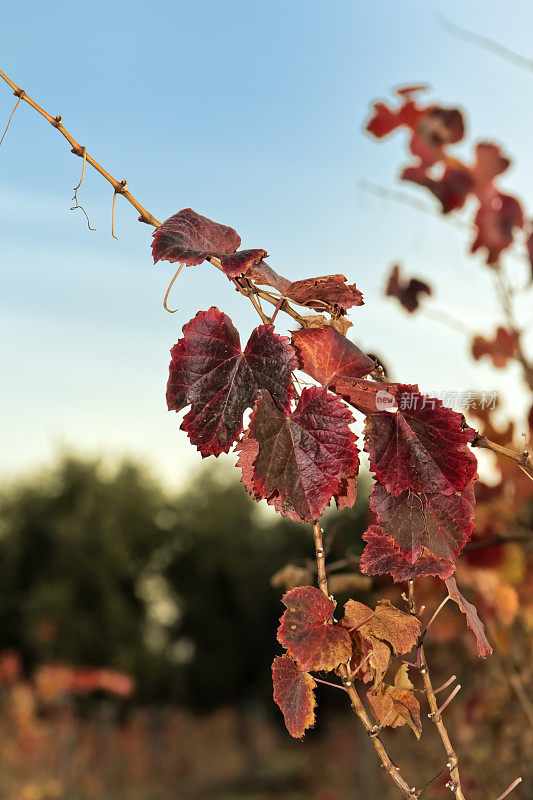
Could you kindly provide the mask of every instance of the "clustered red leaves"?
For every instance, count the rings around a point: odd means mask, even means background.
[[[238,250],[242,240],[233,228],[213,221],[187,207],[167,219],[153,234],[152,252],[154,263],[163,260],[182,263],[187,266],[197,265],[212,257],[219,259],[223,272],[231,279],[243,276],[256,280],[258,284],[273,287],[285,297],[301,305],[321,311],[334,306],[343,311],[363,304],[363,297],[354,284],[349,285],[345,276],[336,274],[304,279],[292,282],[275,272],[264,260],[268,255],[264,249],[252,249]]]
[[[282,711],[288,732],[299,739],[314,723],[316,702],[313,690],[316,685],[310,671],[334,671],[342,664],[350,665],[353,675],[364,682],[374,681],[368,697],[378,724],[396,727],[407,722],[419,737],[421,728],[419,705],[407,676],[407,666],[400,667],[393,688],[382,682],[392,663],[393,656],[404,655],[416,646],[420,633],[420,621],[415,617],[398,610],[386,600],[379,602],[374,611],[361,603],[351,600],[346,603],[344,618],[338,623],[333,617],[336,604],[315,587],[303,586],[288,591],[283,598],[286,609],[281,619],[277,638],[288,654],[275,658],[272,667],[275,701]],[[392,703],[394,714],[381,714],[380,708]]]
[[[501,191],[494,181],[510,166],[510,161],[495,144],[484,142],[476,144],[474,162],[468,165],[448,152],[448,147],[462,140],[464,133],[463,115],[460,110],[433,105],[422,106],[417,103],[416,95],[426,87],[410,87],[397,92],[401,101],[399,107],[392,109],[382,102],[375,103],[366,130],[379,139],[402,127],[409,131],[409,148],[416,161],[403,169],[401,178],[425,187],[439,200],[443,213],[447,214],[463,207],[468,198],[472,198],[477,205],[474,223],[476,234],[470,251],[484,250],[487,264],[496,266],[501,255],[513,242],[516,229],[531,228],[531,223],[526,221],[521,205],[516,198]],[[531,264],[533,268],[533,236],[529,233],[528,246]]]
[[[389,572],[395,580],[407,580],[422,574],[450,578],[457,557],[472,532],[476,461],[467,446],[475,434],[456,413],[420,393],[417,387],[370,380],[377,363],[339,332],[338,312],[363,303],[361,293],[340,274],[289,282],[265,263],[265,250],[239,250],[240,238],[235,231],[186,209],[167,220],[154,236],[153,257],[193,265],[215,256],[230,279],[245,277],[276,288],[281,296],[319,311],[330,310],[331,325],[321,324],[322,317],[313,318],[318,326],[293,332],[292,342],[274,333],[273,325],[263,324],[253,331],[244,350],[232,321],[215,307],[199,313],[183,327],[183,336],[173,348],[167,392],[168,409],[178,411],[191,406],[181,425],[203,456],[227,453],[235,443],[244,486],[255,500],[265,500],[282,514],[300,522],[316,522],[334,498],[339,508],[352,507],[356,499],[359,456],[348,403],[366,415],[365,444],[376,479],[369,505],[377,521],[367,529],[361,570],[371,575]],[[342,665],[363,682],[373,682],[366,695],[379,727],[407,724],[420,737],[420,709],[404,664],[389,683],[385,680],[394,658],[407,653],[419,642],[420,620],[382,600],[374,610],[350,600],[340,623],[333,616],[336,604],[313,586],[293,588],[283,598],[286,608],[277,635],[287,653],[273,662],[274,696],[292,736],[300,737],[315,721],[314,671],[335,671]],[[376,136],[404,124],[412,129],[411,149],[424,167],[443,159],[446,146],[463,135],[460,112],[436,108],[419,109],[412,98],[416,88],[403,92],[403,106],[394,113],[381,108],[373,126]],[[420,294],[430,294],[430,288],[418,280],[402,281],[397,267],[389,279],[388,291],[410,311],[417,307]],[[463,609],[483,648],[482,627],[473,609],[449,583],[450,593]],[[292,373],[299,368],[322,385],[295,391]],[[480,159],[479,174],[490,175],[502,167],[490,152]],[[243,420],[246,409],[253,409],[247,430],[243,433]],[[407,406],[401,398],[411,395]]]

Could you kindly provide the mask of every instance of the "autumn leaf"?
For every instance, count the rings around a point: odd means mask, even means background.
[[[479,196],[486,191],[487,187],[492,186],[494,179],[499,175],[506,171],[511,163],[509,159],[503,155],[499,146],[492,143],[482,142],[477,144],[475,150],[476,158],[475,163],[471,170],[476,186],[476,191]]]
[[[402,103],[394,110],[382,102],[375,103],[371,117],[366,126],[367,131],[378,138],[383,137],[400,127],[405,127],[411,131],[410,144],[411,153],[419,158],[420,164],[431,165],[443,158],[446,146],[460,141],[464,134],[463,116],[458,109],[450,109],[435,105],[419,106],[413,96],[425,87],[409,87],[408,91],[396,90]]]
[[[262,249],[249,249],[240,251],[228,255],[218,254],[220,259],[221,265],[225,274],[229,277],[235,277],[242,274],[247,274],[268,255],[266,251]]]
[[[474,633],[476,638],[478,653],[483,658],[492,653],[492,649],[486,637],[483,624],[479,618],[476,607],[465,599],[463,595],[459,592],[455,578],[449,576],[445,581],[450,598],[456,602],[461,610],[466,615],[467,624]]]
[[[388,492],[385,487],[379,484],[374,485],[370,501],[370,508],[377,514],[379,527],[397,543],[406,559],[413,565],[426,549],[429,556],[447,559],[454,562],[471,535],[473,529],[475,500],[473,486],[470,482],[463,491],[450,495],[440,493],[428,494],[408,490],[396,496]]]
[[[518,346],[518,339],[515,333],[499,326],[492,341],[481,336],[476,336],[472,342],[472,355],[477,361],[484,356],[489,356],[492,360],[495,367],[500,368],[504,368],[507,364],[508,360],[516,357]]]
[[[415,183],[426,188],[440,201],[443,214],[447,214],[462,207],[475,186],[475,181],[470,169],[458,162],[445,168],[441,176],[437,179],[433,178],[424,166],[406,167],[400,175],[403,180]]]
[[[386,296],[396,298],[409,314],[417,310],[420,304],[420,295],[427,294],[428,296],[432,294],[432,289],[428,284],[415,278],[403,279],[400,274],[400,269],[399,265],[394,265],[388,277],[385,292]]]
[[[282,616],[277,636],[279,642],[304,670],[320,670],[329,671],[349,661],[352,652],[349,634],[341,626],[333,624],[332,617],[336,604],[327,598],[322,591],[310,585],[293,589],[287,592],[282,599],[287,609]]]
[[[422,732],[422,728],[420,716],[420,706],[413,690],[413,686],[408,677],[408,666],[404,664],[399,669],[395,677],[394,686],[382,682],[379,686],[373,688],[366,693],[378,726],[397,728],[407,723],[419,739]]]
[[[281,410],[268,391],[263,391],[250,420],[250,427],[236,449],[240,453],[238,464],[242,469],[244,486],[255,500],[265,499],[284,515],[298,521],[314,521],[322,514],[333,496],[343,490],[343,480],[354,477],[358,466],[358,455],[355,436],[348,426],[353,420],[351,413],[344,404],[324,389],[314,388],[304,389],[294,411]]]
[[[281,409],[288,409],[292,393],[291,380],[292,371],[297,365],[295,354],[289,340],[274,333],[272,326],[262,325],[253,331],[243,353],[241,349],[239,335],[228,316],[213,307],[205,312],[200,312],[183,327],[184,336],[173,348],[167,392],[168,409],[178,411],[190,404],[192,408],[185,417],[181,426],[204,457],[228,452],[243,430],[243,411],[253,406],[260,389],[267,389]]]
[[[400,408],[394,414],[386,411],[368,416],[365,426],[365,449],[369,456],[371,469],[379,482],[392,494],[398,495],[407,490],[430,493],[438,492],[449,495],[464,488],[476,473],[477,460],[466,445],[477,434],[470,428],[465,427],[462,415],[442,405],[440,400],[420,394],[417,386],[398,385],[397,395],[400,400]]]
[[[455,562],[431,555],[425,548],[412,564],[391,536],[387,535],[377,525],[371,525],[363,535],[363,540],[367,543],[360,560],[360,568],[363,573],[369,575],[379,575],[389,573],[395,582],[411,580],[423,576],[437,576],[441,578],[448,578],[455,571]]]
[[[284,291],[285,295],[299,304],[306,305],[319,311],[325,310],[326,304],[336,305],[343,310],[347,310],[354,306],[363,305],[363,296],[354,283],[348,286],[346,276],[338,274],[315,277],[292,282]]]
[[[416,644],[420,633],[420,622],[415,616],[401,611],[391,604],[389,600],[385,599],[379,601],[374,611],[359,601],[349,600],[345,605],[345,614],[344,621],[351,626],[357,626],[358,633],[366,638],[371,636],[375,638],[388,643],[396,655],[408,653]]]
[[[197,213],[190,208],[186,208],[166,220],[153,234],[152,252],[155,264],[160,260],[183,263],[189,266],[200,264],[210,255],[230,254],[235,252],[239,247],[241,243],[240,237],[233,228],[217,223]]]
[[[524,216],[520,203],[513,197],[499,192],[489,193],[485,201],[481,204],[475,217],[474,224],[476,231],[476,237],[471,247],[473,253],[480,249],[486,250],[486,263],[495,264],[503,251],[513,243],[514,229],[524,226]]]
[[[392,409],[397,406],[396,393],[399,385],[374,382],[367,380],[340,376],[334,378],[328,388],[337,394],[364,414],[372,414],[387,408]]]
[[[295,738],[302,738],[306,730],[314,725],[316,701],[314,695],[315,681],[309,673],[301,670],[299,666],[287,655],[275,657],[272,666],[272,674],[274,691],[273,695],[274,700],[281,709],[288,732]]]
[[[336,376],[347,376],[360,377],[369,373],[375,367],[375,362],[347,338],[329,325],[321,328],[296,330],[292,334],[292,341],[299,356],[300,368],[323,385],[328,386]]]

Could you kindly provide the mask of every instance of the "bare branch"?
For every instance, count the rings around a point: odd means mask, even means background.
[[[496,55],[514,65],[529,71],[533,71],[533,60],[519,54],[503,45],[497,41],[457,25],[440,13],[437,13],[437,18],[442,28],[455,37],[464,40]]]

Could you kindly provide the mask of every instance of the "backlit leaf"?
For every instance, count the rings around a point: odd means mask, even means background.
[[[310,673],[301,670],[299,666],[287,655],[275,657],[272,667],[272,674],[274,690],[273,694],[274,700],[281,709],[287,729],[294,738],[302,738],[306,730],[315,724],[315,712],[316,702],[313,689],[317,686]]]
[[[524,221],[523,211],[520,204],[516,198],[499,192],[495,192],[488,196],[486,200],[480,206],[474,221],[477,234],[470,251],[475,252],[480,249],[486,250],[486,260],[488,264],[496,263],[501,253],[513,243],[514,229],[523,227]]]
[[[359,601],[349,600],[345,605],[345,614],[344,621],[357,628],[358,633],[367,638],[371,636],[388,643],[396,655],[408,653],[416,644],[420,633],[420,621],[415,616],[401,611],[385,599],[378,602],[374,612],[368,607]]]
[[[440,400],[420,394],[417,386],[399,385],[397,393],[401,406],[394,414],[386,411],[368,416],[365,427],[365,449],[369,455],[371,469],[379,482],[391,493],[398,495],[407,490],[430,493],[439,492],[449,495],[464,488],[476,473],[477,460],[466,445],[475,437],[475,431],[464,426],[462,415],[442,405]]]
[[[239,334],[228,317],[214,307],[205,312],[200,312],[183,327],[184,336],[173,348],[167,392],[168,409],[178,411],[190,404],[191,408],[180,427],[188,433],[191,441],[204,456],[228,452],[243,430],[243,411],[253,406],[260,389],[267,389],[282,409],[288,409],[292,393],[291,372],[297,366],[294,351],[287,338],[274,334],[272,326],[262,325],[253,331],[243,354],[241,350]]]
[[[321,328],[296,330],[292,334],[292,341],[299,355],[301,369],[325,386],[329,385],[336,376],[347,376],[360,377],[372,371],[375,365],[374,360],[370,358],[353,343],[329,325]]]
[[[287,609],[283,614],[277,636],[279,642],[304,670],[320,670],[329,671],[349,661],[352,652],[349,634],[341,626],[333,624],[332,617],[336,604],[327,598],[321,590],[311,586],[305,586],[289,590],[282,599]]]
[[[443,578],[449,577],[455,571],[455,562],[431,555],[425,548],[413,563],[407,558],[391,536],[385,534],[378,526],[372,525],[367,530],[362,537],[366,543],[360,562],[360,570],[367,575],[378,575],[390,573],[395,582],[410,580],[422,576],[437,576]]]
[[[312,388],[303,390],[295,410],[291,413],[278,407],[269,392],[263,391],[250,420],[250,426],[237,449],[240,454],[238,464],[243,470],[243,484],[255,500],[265,499],[283,514],[299,521],[314,521],[322,514],[333,496],[342,490],[344,480],[353,476],[357,472],[358,458],[355,436],[348,426],[353,418],[346,406],[323,388]]]
[[[428,494],[408,490],[396,496],[388,492],[385,487],[379,484],[374,485],[370,501],[370,508],[378,515],[378,526],[397,543],[407,561],[414,564],[420,556],[424,554],[424,547],[430,556],[455,561],[471,534],[473,529],[475,500],[473,486],[470,482],[463,491],[448,496],[442,493]]]

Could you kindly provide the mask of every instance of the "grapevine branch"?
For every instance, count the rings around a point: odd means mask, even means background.
[[[379,736],[379,730],[376,731],[353,683],[348,665],[343,664],[338,667],[338,672],[343,682],[344,687],[349,695],[353,710],[357,714],[374,746],[380,760],[382,767],[388,774],[407,800],[413,800],[420,795],[415,788],[411,788],[401,775],[399,768],[392,760],[388,754]],[[323,533],[318,520],[314,525],[313,532],[314,536],[318,581],[319,587],[325,595],[329,597],[324,547],[323,542]]]
[[[420,670],[423,680],[425,691],[431,711],[430,716],[438,731],[445,749],[448,760],[446,765],[450,772],[450,781],[448,786],[455,795],[456,800],[465,800],[461,785],[460,775],[458,765],[458,758],[451,743],[448,733],[444,724],[434,691],[424,650],[423,643],[419,644],[419,658]],[[414,590],[414,581],[410,580],[408,583],[409,596],[408,594],[409,609],[412,614],[416,616],[416,604]]]
[[[71,153],[84,159],[84,167],[88,163],[110,183],[114,190],[112,235],[114,236],[114,210],[116,195],[120,193],[139,213],[139,221],[151,225],[155,228],[161,227],[162,223],[143,206],[128,189],[126,180],[119,181],[108,172],[72,135],[64,126],[60,114],[54,117],[44,109],[0,69],[0,78],[6,82],[12,89],[19,102],[24,101],[36,111],[64,136],[71,146]],[[239,279],[235,284],[238,291],[249,298],[257,309],[255,297],[263,299],[276,307],[281,299],[267,291],[260,289],[249,279]],[[293,318],[303,327],[312,327],[317,315],[302,316],[285,300],[281,307],[283,311]],[[213,256],[206,259],[222,272],[222,266],[219,260]],[[324,302],[324,310],[334,316],[338,316],[333,307]]]

